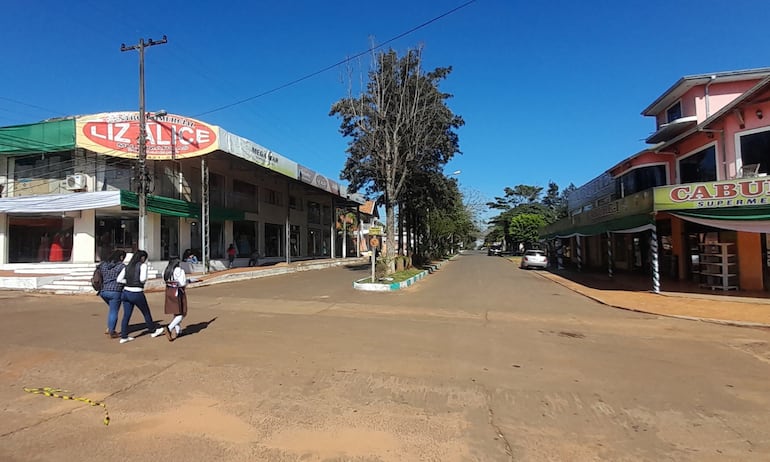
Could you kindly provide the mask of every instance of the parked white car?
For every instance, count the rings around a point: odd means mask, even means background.
[[[545,251],[541,250],[527,250],[522,257],[520,268],[524,269],[535,268],[545,269],[548,265],[548,258]]]

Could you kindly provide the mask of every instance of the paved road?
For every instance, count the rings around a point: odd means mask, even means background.
[[[762,330],[720,326],[657,317],[607,308],[541,277],[537,272],[519,270],[505,259],[471,254],[463,255],[408,290],[389,293],[355,292],[351,282],[366,275],[368,268],[336,268],[192,289],[188,333],[173,343],[144,336],[124,346],[103,337],[105,306],[95,297],[62,297],[0,293],[0,405],[0,461],[202,460],[333,461],[686,460],[768,460],[770,456],[770,333]],[[22,392],[24,387],[60,387],[93,399],[105,399],[113,423],[103,427],[101,408]],[[162,318],[161,294],[149,294],[157,319]]]

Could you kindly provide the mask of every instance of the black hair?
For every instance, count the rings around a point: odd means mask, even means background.
[[[121,250],[114,250],[107,260],[108,262],[113,263],[121,263],[125,259],[126,253],[125,251]]]
[[[179,267],[180,263],[179,258],[171,258],[168,263],[164,271],[163,277],[165,281],[169,282],[173,280],[173,274],[175,268]]]
[[[132,273],[136,271],[136,267],[142,263],[140,258],[144,257],[146,262],[148,255],[147,251],[141,250],[137,250],[133,255],[129,263],[126,268],[126,274]]]

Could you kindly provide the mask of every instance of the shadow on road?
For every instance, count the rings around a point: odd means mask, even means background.
[[[218,318],[214,316],[211,320],[188,325],[183,329],[182,333],[184,336],[196,334],[205,329]]]

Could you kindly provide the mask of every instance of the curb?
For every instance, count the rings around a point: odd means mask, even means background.
[[[359,282],[370,278],[364,278],[353,282],[353,288],[357,290],[367,291],[384,292],[399,290],[406,288],[412,285],[417,281],[438,270],[443,264],[456,258],[457,254],[448,259],[438,263],[430,265],[426,265],[426,269],[420,273],[404,281],[400,282],[385,284],[387,283],[365,283]]]
[[[572,291],[596,302],[609,307],[637,313],[659,316],[663,317],[693,321],[697,321],[709,323],[739,327],[766,328],[770,328],[770,324],[760,323],[745,321],[728,320],[716,318],[711,318],[692,316],[678,315],[654,312],[621,306],[611,304],[601,299],[583,292],[571,286],[560,281],[538,273],[538,276],[560,285]],[[662,294],[656,294],[663,297],[668,297]]]

